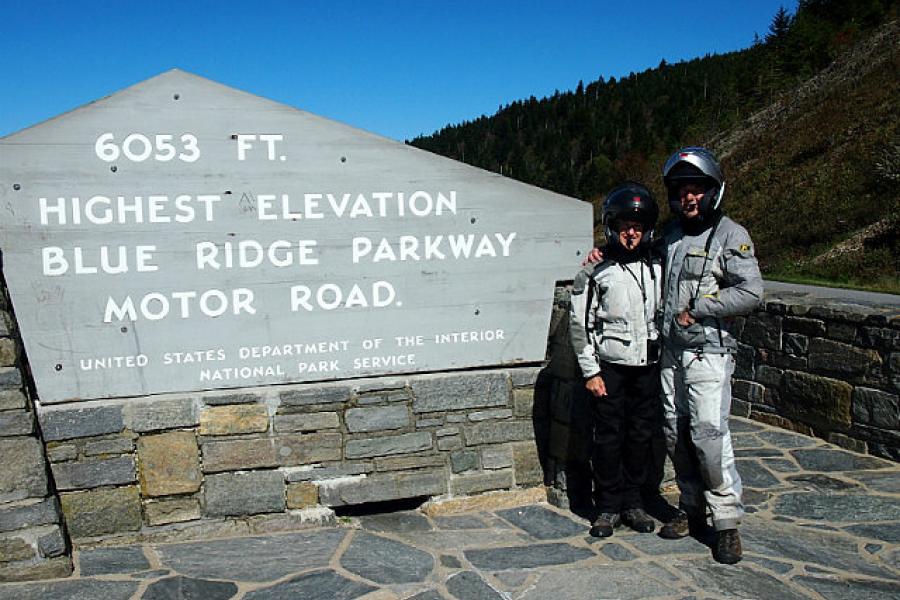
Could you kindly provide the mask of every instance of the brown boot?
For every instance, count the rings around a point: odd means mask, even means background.
[[[717,532],[716,546],[712,556],[717,562],[725,564],[734,564],[738,562],[742,559],[742,547],[740,535],[737,529],[726,529]]]
[[[682,510],[678,510],[674,518],[662,526],[659,532],[659,536],[668,539],[676,539],[683,538],[689,535],[690,531],[690,520],[688,514]]]

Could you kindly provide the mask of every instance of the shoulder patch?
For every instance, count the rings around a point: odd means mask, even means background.
[[[739,247],[740,251],[743,253],[749,252],[751,248],[750,244],[741,244]]]

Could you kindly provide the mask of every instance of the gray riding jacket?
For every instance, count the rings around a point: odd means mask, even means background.
[[[656,321],[658,309],[661,305],[662,283],[661,259],[657,258],[650,263],[643,261],[621,263],[608,259],[596,265],[590,264],[576,275],[571,296],[570,325],[568,332],[584,378],[589,378],[601,372],[600,361],[639,367],[649,363],[647,352],[647,339],[657,339],[659,335]]]
[[[696,235],[686,235],[679,222],[675,224],[665,237],[666,252],[665,297],[661,336],[671,349],[702,349],[706,352],[735,352],[737,345],[731,317],[748,314],[758,307],[763,297],[763,284],[751,239],[746,229],[723,215],[714,232],[707,255],[706,248],[712,226]],[[687,327],[680,326],[674,319],[683,311],[688,308],[697,322]]]

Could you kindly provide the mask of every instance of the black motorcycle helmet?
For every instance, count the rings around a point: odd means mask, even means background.
[[[618,244],[618,223],[627,220],[636,221],[645,225],[641,242],[642,246],[649,245],[653,238],[654,230],[659,214],[658,206],[650,191],[643,185],[630,181],[617,186],[608,193],[602,207],[602,221],[607,242],[611,244]]]

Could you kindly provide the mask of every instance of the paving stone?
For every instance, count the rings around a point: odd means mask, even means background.
[[[454,556],[444,554],[439,557],[439,562],[442,567],[450,569],[460,569],[462,565],[459,559]]]
[[[248,592],[243,598],[247,600],[288,600],[300,598],[304,600],[349,600],[363,596],[378,589],[367,584],[347,579],[331,570],[324,570],[305,574],[285,581],[270,587]]]
[[[247,472],[215,474],[206,476],[204,484],[204,496],[205,514],[212,516],[239,516],[281,511],[285,510],[285,484],[282,474],[276,471],[252,471]]]
[[[404,434],[372,438],[352,440],[347,441],[345,447],[345,458],[351,459],[411,453],[431,449],[433,445],[431,432],[414,432]]]
[[[150,584],[140,600],[226,600],[236,595],[239,586],[231,582],[220,582],[177,576],[159,580]]]
[[[129,600],[138,589],[139,582],[129,581],[106,581],[87,579],[72,579],[74,580],[50,581],[13,586],[0,586],[0,600],[96,600],[100,598],[104,600]]]
[[[168,569],[159,569],[157,570],[148,570],[130,574],[131,579],[142,580],[157,579],[165,576],[171,573]]]
[[[767,457],[783,457],[784,453],[782,450],[773,448],[747,448],[743,449],[736,449],[734,452],[735,457],[739,458],[744,457],[760,458]]]
[[[884,460],[868,456],[864,456],[838,450],[824,448],[792,450],[791,453],[803,469],[811,471],[821,471],[826,472],[874,469],[891,467],[892,463]]]
[[[526,546],[518,546],[464,550],[465,557],[476,568],[489,571],[499,571],[513,569],[525,569],[551,565],[568,564],[595,557],[594,553],[587,549],[563,543],[551,543],[549,544],[533,544]]]
[[[239,404],[207,407],[200,413],[199,426],[199,434],[204,435],[232,435],[250,433],[259,433],[266,432],[268,428],[268,415],[266,406],[261,404]]]
[[[83,576],[118,574],[123,574],[150,569],[151,566],[141,546],[123,546],[110,548],[101,548],[79,551],[77,555],[80,573]]]
[[[141,510],[138,486],[127,486],[115,488],[105,488],[60,494],[60,502],[69,534],[74,537],[89,537],[138,530],[141,526]]]
[[[51,467],[57,489],[62,490],[89,489],[104,486],[126,484],[137,481],[134,456],[121,456],[116,458],[104,459],[96,459],[82,462],[54,463]]]
[[[780,514],[798,518],[834,522],[867,522],[889,520],[900,520],[900,503],[895,499],[871,495],[866,496],[811,493],[785,493],[777,499],[774,510]]]
[[[348,409],[345,413],[345,420],[348,431],[352,433],[401,429],[411,426],[410,416],[406,405],[402,404],[382,406]]]
[[[433,520],[438,528],[450,530],[467,529],[481,529],[485,528],[485,522],[481,519],[477,517],[468,515],[460,515],[458,516],[446,516],[434,517]]]
[[[438,592],[433,590],[426,590],[407,599],[408,600],[445,600],[445,596],[442,595]]]
[[[52,524],[59,522],[59,512],[56,497],[50,497],[39,501],[15,506],[6,506],[0,507],[0,533],[30,527]]]
[[[734,449],[759,448],[767,446],[756,434],[737,434],[732,436],[732,444]]]
[[[287,390],[279,393],[279,398],[282,405],[287,406],[305,406],[319,404],[327,404],[342,403],[350,400],[353,393],[353,387],[345,384],[339,384],[335,385],[325,385],[301,389]]]
[[[784,458],[763,458],[762,461],[765,466],[771,470],[782,473],[792,472],[796,472],[800,470],[799,466],[791,460]]]
[[[641,600],[648,597],[669,596],[673,593],[671,587],[648,576],[643,570],[630,565],[596,566],[591,565],[572,570],[541,572],[537,582],[519,597],[523,600],[546,600],[550,598],[570,599],[585,598],[614,598],[620,600]]]
[[[364,532],[357,532],[340,559],[341,566],[351,573],[380,584],[398,584],[424,581],[434,568],[434,561],[431,555],[406,544]]]
[[[391,533],[404,533],[422,531],[430,531],[433,529],[430,523],[426,517],[419,513],[414,511],[398,511],[389,513],[361,516],[359,519],[362,528],[371,531],[375,531]]]
[[[884,546],[880,544],[869,543],[864,546],[865,551],[871,554],[876,554],[882,550]]]
[[[721,565],[710,562],[702,564],[696,563],[690,564],[685,561],[676,561],[673,567],[691,578],[695,586],[703,590],[704,594],[708,594],[714,597],[741,598],[777,598],[781,600],[805,600],[806,596],[788,587],[780,580],[743,565]]]
[[[873,539],[895,544],[900,544],[900,523],[880,523],[882,524],[864,525],[856,525],[844,528],[845,530],[857,536]]]
[[[299,413],[293,414],[279,414],[275,415],[274,424],[276,432],[300,432],[313,431],[325,429],[334,429],[340,427],[340,420],[337,412],[330,412]]]
[[[882,567],[866,561],[858,554],[857,543],[831,533],[801,528],[790,524],[765,522],[756,519],[746,522],[740,529],[745,548],[752,548],[754,554],[829,567],[840,564],[842,569],[879,577],[894,577]]]
[[[411,381],[411,387],[414,395],[413,411],[418,413],[500,406],[507,406],[510,400],[509,384],[507,374],[500,372],[486,372],[482,373],[448,374],[425,376]]]
[[[769,493],[765,491],[757,490],[750,488],[744,488],[742,495],[742,502],[749,507],[759,507],[767,502],[769,498]]]
[[[736,418],[729,419],[729,428],[734,433],[757,432],[763,430],[763,426],[759,425],[748,420]]]
[[[578,523],[545,507],[537,505],[531,505],[498,511],[495,513],[538,540],[545,540],[560,539],[585,534],[587,525]]]
[[[446,581],[446,588],[452,596],[460,600],[503,600],[504,596],[492,588],[483,580],[479,574],[471,571],[464,571],[453,575]]]
[[[840,580],[832,578],[820,578],[804,576],[798,576],[794,581],[818,593],[827,600],[875,600],[883,598],[900,597],[900,583],[868,580]]]
[[[3,467],[0,471],[0,502],[7,502],[20,500],[31,497],[43,497],[48,493],[47,481],[42,444],[36,438],[30,437],[0,439],[0,455],[3,461]]]
[[[140,460],[140,482],[143,495],[151,497],[175,494],[193,493],[199,490],[201,482],[198,444],[193,431],[175,431],[152,435],[141,436],[138,441],[138,456]]]
[[[692,537],[688,537],[674,540],[662,538],[654,534],[645,534],[639,536],[639,544],[637,541],[635,547],[641,552],[649,555],[660,556],[665,555],[682,554],[686,555],[693,554],[708,554],[709,550],[699,541]]]
[[[816,439],[806,436],[798,434],[775,430],[766,430],[758,433],[758,437],[770,444],[786,449],[799,448],[813,446],[818,443]]]
[[[131,409],[130,429],[140,433],[160,430],[192,427],[198,425],[198,416],[192,398],[179,398],[171,400],[155,400],[151,402],[139,402],[130,407]]]
[[[626,548],[616,543],[611,543],[607,542],[600,546],[601,553],[615,561],[630,561],[635,559],[636,557],[633,553]]]
[[[790,564],[762,557],[754,556],[745,556],[745,560],[751,563],[757,564],[768,570],[780,575],[790,572],[794,567]]]
[[[326,529],[316,531],[257,537],[245,537],[176,544],[162,544],[154,546],[162,566],[189,577],[238,581],[259,582],[275,581],[295,572],[327,566],[347,532],[339,529]]]
[[[120,405],[106,406],[84,407],[43,410],[39,412],[39,419],[44,440],[49,441],[93,436],[120,432],[124,427],[122,409]]]
[[[787,477],[788,481],[800,487],[825,493],[836,492],[840,492],[859,487],[859,485],[820,474],[801,474]]]
[[[844,474],[861,483],[862,483],[871,489],[879,492],[896,494],[900,494],[900,471],[894,471],[887,472],[883,471],[865,472],[854,472]]]
[[[742,481],[745,486],[756,488],[768,488],[780,486],[780,481],[769,471],[758,462],[754,460],[737,460],[736,465]]]

